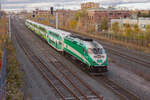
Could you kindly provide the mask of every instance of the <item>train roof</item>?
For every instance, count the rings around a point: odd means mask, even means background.
[[[74,42],[72,41],[76,41],[77,44],[83,46],[83,45],[88,48],[95,48],[100,47],[98,48],[103,48],[102,45],[90,38],[86,38],[78,35],[70,35],[67,37],[70,41]]]
[[[70,37],[77,38],[83,41],[87,41],[92,42],[94,40],[90,38],[86,38],[78,35],[70,35]]]
[[[80,45],[85,45],[85,42],[93,42],[93,39],[82,37],[78,35],[70,35],[65,39],[67,39],[73,42],[73,41],[77,41],[75,42]]]
[[[71,34],[71,33],[61,30],[57,29],[54,28],[49,26],[38,23],[27,19],[26,21],[27,21],[40,26],[45,28],[46,30],[51,31],[57,33],[63,37],[65,37]]]
[[[51,30],[50,28],[47,30],[52,31],[54,31],[52,32],[58,33],[63,37],[65,37],[71,34],[71,33],[61,30],[57,29],[51,27]]]

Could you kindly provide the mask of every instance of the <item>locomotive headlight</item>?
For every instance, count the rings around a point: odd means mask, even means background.
[[[101,55],[97,55],[97,58],[101,58]]]
[[[95,58],[101,58],[101,55],[97,55],[95,56],[93,57]]]

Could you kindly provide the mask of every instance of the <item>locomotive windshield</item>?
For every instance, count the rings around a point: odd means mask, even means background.
[[[103,48],[93,48],[93,53],[96,54],[103,54],[104,52]]]
[[[105,52],[103,48],[89,48],[88,51],[89,53],[94,54],[104,54]]]
[[[88,47],[87,45],[88,49],[88,53],[93,54],[104,54],[105,52],[106,51],[102,48],[104,47],[102,47],[95,41],[93,42],[88,43]]]

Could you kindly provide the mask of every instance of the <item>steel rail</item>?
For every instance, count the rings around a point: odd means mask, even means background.
[[[150,63],[143,60],[141,60],[137,58],[130,56],[129,56],[118,51],[111,48],[111,49],[107,47],[105,47],[107,50],[114,54],[126,59],[131,61],[135,61],[134,62],[144,66],[145,67],[150,68]]]
[[[32,55],[35,53],[30,53],[29,55],[29,53],[26,49],[25,51],[25,47],[22,46],[20,42],[18,42],[21,47],[21,49],[22,47],[25,53],[36,67],[36,69],[37,67],[40,72],[41,72],[42,76],[43,76],[47,79],[45,80],[49,80],[47,81],[50,82],[50,83],[57,92],[61,97],[63,100],[65,100],[65,98],[55,86],[52,81],[51,81],[47,78],[49,77],[45,75],[41,69],[36,66],[40,66],[34,62],[33,58],[31,58],[31,54]],[[48,71],[49,73],[50,71],[52,75],[62,84],[63,84],[63,85],[75,98],[79,100],[80,98],[73,93],[60,79],[54,75],[54,73],[49,70]],[[33,55],[38,59],[39,59],[40,63],[46,68],[48,69],[45,64],[38,58],[36,57],[38,56]],[[17,41],[18,41],[18,40],[17,39]],[[29,48],[28,47],[28,49],[29,49]]]
[[[136,94],[129,91],[128,90],[121,87],[116,83],[112,80],[110,79],[106,76],[101,76],[103,77],[92,77],[99,81],[107,87],[111,89],[113,91],[118,95],[124,99],[125,100],[140,100],[136,95]]]
[[[29,52],[25,49],[26,48],[22,46],[18,41],[17,39],[17,42],[19,45],[23,50],[25,54],[33,64],[36,68],[38,68],[38,69],[43,77],[46,78],[46,79],[53,87],[61,97],[63,100],[65,100],[65,98],[60,92],[49,79],[43,72],[39,67],[36,66],[40,66],[38,65],[34,62],[33,58],[31,58],[31,55],[26,52]]]
[[[48,53],[54,57],[63,67],[67,70],[75,77],[88,89],[96,96],[98,96],[96,97],[100,99],[98,100],[103,100],[103,97],[99,96],[88,84],[83,81],[76,75],[67,67],[60,61],[56,58],[56,55],[55,57],[53,53],[52,55],[52,53],[48,51]],[[54,62],[54,64],[55,64],[55,63]],[[57,67],[57,66],[56,65],[56,67]],[[59,67],[58,68],[59,70]]]
[[[84,94],[73,82],[65,73],[61,70],[60,69],[54,62],[47,57],[50,62],[51,63],[52,63],[63,76],[75,87],[73,88],[76,88],[85,99],[88,100],[88,98],[87,98],[85,94],[84,96]],[[45,56],[47,56],[46,54]]]
[[[64,65],[62,66],[66,69],[75,77],[88,89],[96,96],[98,96],[96,97],[100,99],[98,100],[103,100],[103,97],[99,96],[99,94],[94,91],[90,86],[83,81],[76,75],[68,68],[66,67],[65,66],[62,62],[59,61],[61,65]],[[52,53],[51,54],[54,58],[58,60]],[[76,88],[77,88],[77,87],[76,86]],[[81,92],[80,91],[80,93],[81,93]],[[82,94],[83,96],[83,93]],[[85,96],[84,95],[84,97],[85,97]],[[86,98],[87,98],[87,97],[86,96]]]
[[[109,83],[107,79],[107,83],[105,79],[105,84],[106,82],[109,86]],[[113,88],[113,86],[111,87],[110,85],[110,88]],[[116,52],[118,53],[117,49]],[[124,56],[124,58],[125,58],[125,57]],[[136,57],[136,59],[137,59],[137,58]],[[117,91],[117,90],[116,89],[116,91]],[[126,97],[125,96],[125,98],[126,98]]]

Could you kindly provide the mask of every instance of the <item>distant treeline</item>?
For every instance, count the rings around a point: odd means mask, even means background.
[[[138,10],[137,16],[140,17],[150,17],[150,11],[146,14],[147,13],[142,13],[139,11]]]

